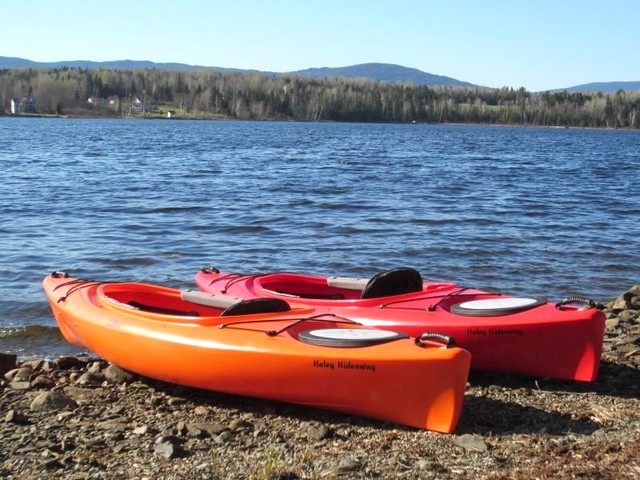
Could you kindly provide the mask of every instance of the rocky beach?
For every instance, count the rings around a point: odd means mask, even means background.
[[[7,479],[282,479],[350,478],[357,479],[420,478],[430,479],[465,478],[492,479],[521,478],[640,478],[640,286],[635,286],[615,299],[598,304],[607,316],[602,362],[598,379],[590,383],[518,377],[495,373],[471,372],[462,416],[455,434],[441,434],[314,409],[185,388],[134,375],[93,356],[80,356],[21,361],[12,355],[0,354],[0,478]]]

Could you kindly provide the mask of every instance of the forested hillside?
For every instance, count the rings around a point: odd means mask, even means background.
[[[3,112],[9,115],[11,99],[32,98],[35,102],[36,113],[78,116],[164,116],[171,111],[184,118],[226,118],[270,120],[393,122],[449,122],[623,128],[640,128],[640,93],[620,91],[614,94],[560,92],[533,94],[524,89],[503,88],[427,87],[409,83],[398,85],[362,79],[329,78],[316,79],[284,74],[273,75],[224,72],[212,70],[184,71],[148,69],[126,70],[65,68],[57,69],[29,69],[0,69],[0,105]]]

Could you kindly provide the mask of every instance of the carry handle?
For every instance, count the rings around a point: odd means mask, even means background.
[[[428,332],[422,334],[415,339],[416,345],[422,348],[427,348],[431,346],[435,342],[443,344],[447,349],[456,345],[454,337],[447,335],[439,333],[432,332]]]
[[[207,274],[217,274],[221,272],[216,268],[210,265],[203,265],[200,270],[204,273]]]
[[[565,306],[569,306],[584,305],[583,309],[584,308],[588,309],[595,308],[596,304],[593,300],[587,297],[578,295],[579,296],[574,296],[568,297],[559,302],[555,305],[558,310],[564,310]]]

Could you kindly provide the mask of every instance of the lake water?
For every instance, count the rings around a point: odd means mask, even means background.
[[[203,263],[228,271],[260,272],[277,270],[364,277],[398,266],[412,266],[427,279],[441,280],[513,294],[544,295],[553,300],[580,293],[600,301],[614,297],[640,281],[640,132],[510,127],[210,121],[85,120],[0,118],[0,161],[4,194],[0,214],[0,350],[28,357],[76,352],[59,335],[39,282],[56,268],[82,278],[151,282],[193,289],[193,277]]]

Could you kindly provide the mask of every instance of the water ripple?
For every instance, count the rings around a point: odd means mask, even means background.
[[[24,119],[0,118],[3,137],[12,139],[0,153],[3,170],[3,207],[0,211],[0,265],[5,276],[0,289],[0,329],[55,325],[39,285],[44,275],[56,269],[91,278],[158,282],[193,289],[193,276],[200,265],[212,263],[227,271],[289,270],[365,277],[399,265],[414,266],[428,278],[521,294],[537,294],[555,298],[581,293],[598,299],[610,298],[639,282],[640,195],[636,192],[640,179],[640,132],[466,126],[221,122],[169,122]]]

